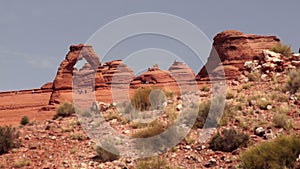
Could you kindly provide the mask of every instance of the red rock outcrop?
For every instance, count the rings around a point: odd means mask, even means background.
[[[45,83],[43,86],[42,84],[41,90],[52,90],[53,82],[49,82]]]
[[[218,76],[218,71],[222,70],[222,65],[223,65],[226,78],[231,79],[237,78],[241,73],[241,72],[245,70],[244,64],[246,61],[250,61],[254,59],[259,58],[263,50],[272,48],[272,47],[281,41],[275,36],[265,36],[250,34],[245,34],[239,31],[233,30],[228,30],[218,34],[214,37],[213,48],[206,64],[200,71],[197,76],[197,80],[209,80],[208,76],[208,72],[212,73],[209,77],[214,78]]]
[[[90,45],[78,44],[80,45],[72,45],[66,57],[61,63],[54,81],[52,87],[53,91],[50,99],[49,104],[56,104],[67,101],[72,101],[73,78],[73,75],[77,75],[74,80],[76,83],[76,77],[80,77],[80,79],[89,79],[86,83],[90,84],[90,79],[94,79],[96,76],[95,81],[93,81],[95,87],[98,87],[105,83],[101,73],[95,73],[100,65],[100,60],[98,56]],[[90,64],[85,65],[82,69],[78,71],[74,67],[77,61],[84,59]],[[84,84],[81,84],[86,82],[84,80],[75,84],[79,86]],[[86,78],[84,77],[86,74]]]
[[[176,62],[176,61],[170,66],[169,71],[171,75],[176,81],[178,83],[187,83],[195,81],[195,75],[192,69],[185,64],[186,63],[180,62]]]
[[[134,88],[138,87],[143,84],[152,84],[150,85],[158,84],[175,83],[175,79],[171,76],[169,71],[163,70],[162,70],[157,66],[159,65],[155,65],[151,68],[148,68],[148,71],[140,75],[134,79],[133,80],[131,83],[131,86]]]
[[[120,60],[116,60],[108,62],[107,62],[97,70],[102,73],[106,83],[109,84],[113,83],[118,84],[129,84],[129,83],[132,79],[134,76],[134,71],[131,69],[125,64]]]

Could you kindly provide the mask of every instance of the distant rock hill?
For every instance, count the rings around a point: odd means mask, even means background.
[[[120,99],[128,99],[128,96],[134,93],[135,89],[146,86],[156,86],[165,87],[176,92],[180,89],[182,91],[189,91],[192,85],[201,85],[204,83],[209,83],[220,80],[220,72],[224,71],[226,80],[237,79],[246,72],[250,72],[251,66],[260,66],[264,69],[271,70],[282,70],[282,68],[286,68],[290,65],[298,67],[300,66],[299,56],[295,54],[289,61],[282,57],[276,58],[281,60],[281,62],[275,61],[263,63],[260,57],[266,55],[266,51],[281,41],[275,36],[268,36],[249,34],[245,34],[239,31],[233,30],[228,30],[217,34],[214,38],[213,48],[207,62],[199,72],[194,72],[184,63],[175,61],[168,70],[160,70],[159,65],[155,65],[147,71],[135,77],[134,71],[120,60],[115,60],[105,63],[101,63],[99,57],[94,51],[92,46],[83,44],[75,45],[70,46],[69,52],[58,68],[56,76],[53,82],[48,82],[39,89],[20,91],[1,92],[2,102],[0,105],[0,110],[4,111],[8,109],[12,110],[23,108],[28,108],[27,104],[32,107],[39,105],[37,109],[48,110],[47,105],[56,105],[65,102],[72,102],[74,93],[83,96],[83,94],[90,92],[94,92],[96,99],[103,102],[112,102],[113,98],[111,89],[112,87],[117,90],[115,97],[120,97]],[[78,71],[75,66],[78,61],[84,59],[88,62]],[[34,103],[27,103],[26,98],[34,94],[36,99]],[[6,100],[13,100],[17,100],[15,106],[11,107]],[[252,63],[253,59],[257,61]],[[120,94],[126,92],[126,95]]]
[[[281,41],[275,36],[266,36],[250,34],[245,34],[239,31],[233,30],[229,30],[217,34],[214,38],[213,48],[205,66],[200,71],[195,77],[195,75],[191,68],[183,63],[175,61],[169,70],[161,70],[156,64],[146,72],[136,77],[132,69],[131,69],[120,60],[116,60],[105,63],[102,66],[97,54],[93,50],[92,46],[82,44],[70,46],[70,51],[60,65],[55,79],[52,86],[53,92],[51,96],[49,104],[59,104],[59,103],[72,100],[71,94],[72,92],[72,81],[76,83],[77,87],[90,86],[94,86],[95,92],[110,89],[112,85],[120,90],[128,88],[135,89],[144,86],[172,86],[172,89],[178,90],[178,86],[184,86],[188,91],[189,85],[204,81],[218,80],[220,71],[224,70],[226,79],[235,79],[241,75],[246,68],[244,67],[244,63],[260,57],[263,50],[272,48],[275,45]],[[89,63],[80,70],[74,69],[76,62],[84,58]],[[104,95],[98,97],[104,101],[108,101],[112,98],[104,99]],[[78,82],[76,79],[77,75],[81,75]],[[109,95],[109,92],[103,92],[107,95]],[[87,91],[77,91],[81,93]]]

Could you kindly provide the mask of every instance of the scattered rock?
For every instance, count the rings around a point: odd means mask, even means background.
[[[272,130],[273,129],[267,129],[264,135],[263,136],[264,139],[269,140],[275,138],[275,136]]]
[[[255,135],[262,137],[264,136],[265,132],[264,128],[263,127],[259,127],[255,129]]]
[[[203,165],[208,168],[213,167],[215,167],[217,165],[217,161],[216,160],[212,158],[213,159],[211,159],[206,163]]]

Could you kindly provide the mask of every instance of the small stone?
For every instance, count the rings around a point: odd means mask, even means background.
[[[208,168],[216,166],[216,164],[217,164],[215,159],[211,159],[206,163],[203,165]]]
[[[291,100],[297,100],[297,97],[293,94],[288,98]]]
[[[235,149],[237,150],[232,151],[232,155],[239,155],[240,154],[240,150],[239,149]]]
[[[272,130],[271,129],[267,129],[269,130],[266,130],[265,134],[263,135],[264,139],[269,140],[275,138],[275,136]]]
[[[132,161],[130,159],[126,159],[125,163],[126,162],[127,163],[131,163]]]
[[[50,125],[47,125],[45,128],[45,130],[50,130]]]
[[[34,150],[32,149],[37,149],[38,147],[38,145],[33,143],[32,143],[30,144],[29,145],[29,149]]]
[[[56,140],[56,136],[50,136],[51,141],[52,140]]]
[[[267,79],[268,77],[268,75],[264,74],[261,75],[261,80],[265,81],[269,80]]]
[[[267,105],[267,110],[271,110],[272,108],[272,106],[271,105]]]
[[[126,130],[122,133],[127,134],[131,133],[130,132],[130,130]]]
[[[255,129],[255,133],[254,134],[261,137],[264,136],[265,132],[264,128],[263,127],[259,127]]]
[[[29,135],[25,135],[24,138],[25,140],[29,140],[30,138],[30,136]]]
[[[179,104],[176,106],[176,110],[179,111],[181,110],[183,106],[181,105],[183,104]]]
[[[189,149],[187,150],[191,149],[191,146],[187,145],[186,144],[185,149]]]

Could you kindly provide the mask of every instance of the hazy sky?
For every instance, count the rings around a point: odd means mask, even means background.
[[[94,1],[78,1],[74,0],[64,1],[59,0],[45,1],[37,1],[28,0],[24,1],[0,1],[0,63],[1,69],[0,74],[1,80],[0,87],[0,91],[24,89],[39,88],[43,83],[54,80],[58,66],[68,51],[70,44],[84,43],[101,27],[113,20],[126,15],[141,12],[161,12],[176,15],[191,22],[199,28],[207,35],[210,40],[219,32],[229,29],[235,29],[240,30],[246,33],[251,33],[267,35],[275,35],[279,37],[283,43],[291,45],[294,51],[297,51],[300,46],[300,39],[299,35],[300,27],[299,19],[300,15],[300,1],[296,0],[289,0],[285,1],[279,0],[265,1],[251,0],[253,1],[231,0],[222,1],[212,0],[207,1],[159,0],[134,0],[128,1],[124,0]]]

